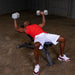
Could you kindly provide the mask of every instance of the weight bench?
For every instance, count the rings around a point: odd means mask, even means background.
[[[46,58],[48,62],[47,66],[50,66],[54,64],[51,59],[50,56],[48,49],[50,45],[51,47],[52,45],[52,43],[50,42],[45,42],[44,45],[43,50],[45,54]],[[22,47],[33,48],[34,48],[34,44],[32,44],[33,40],[33,38],[32,37],[28,35],[30,37],[30,41],[29,42],[25,42],[24,44],[19,45],[16,47],[17,49]]]

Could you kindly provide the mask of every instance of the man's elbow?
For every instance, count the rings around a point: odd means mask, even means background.
[[[15,28],[16,31],[18,31],[18,28]]]
[[[46,22],[43,22],[43,26],[45,26]]]

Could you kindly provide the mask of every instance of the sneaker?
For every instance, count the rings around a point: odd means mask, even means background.
[[[39,74],[40,66],[38,63],[37,66],[36,64],[33,72],[33,74]]]
[[[63,56],[59,55],[58,60],[60,61],[64,61],[69,62],[70,60],[71,59],[64,54]]]

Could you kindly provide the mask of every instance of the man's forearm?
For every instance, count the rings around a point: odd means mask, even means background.
[[[18,28],[17,21],[15,19],[14,21],[14,26],[17,31]]]
[[[46,23],[45,17],[46,16],[42,15],[42,23]]]

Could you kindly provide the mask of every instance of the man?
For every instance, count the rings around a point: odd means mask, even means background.
[[[31,24],[31,26],[29,21],[25,21],[24,24],[24,28],[18,27],[16,19],[14,19],[14,24],[15,30],[20,32],[24,32],[32,37],[33,37],[34,41],[34,52],[36,64],[34,69],[34,73],[39,73],[40,66],[39,63],[39,49],[42,49],[45,42],[49,42],[49,41],[53,43],[55,46],[59,41],[60,45],[60,54],[58,58],[58,60],[62,61],[66,61],[66,62],[70,61],[70,57],[69,59],[64,53],[65,41],[65,40],[62,36],[48,33],[44,32],[42,29],[45,25],[46,22],[45,17],[43,12],[41,10],[40,14],[42,15],[42,23],[38,25],[36,24]]]

